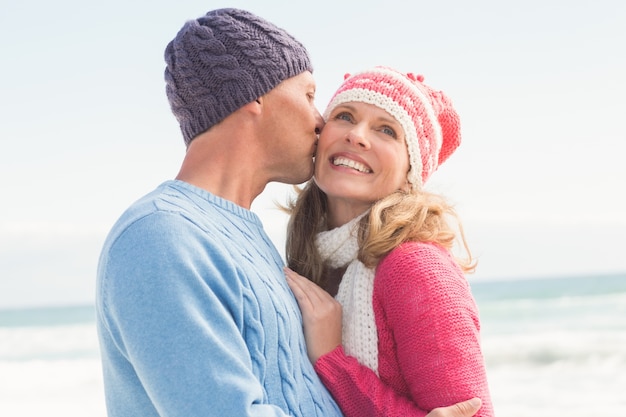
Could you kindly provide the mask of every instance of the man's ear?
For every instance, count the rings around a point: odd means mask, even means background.
[[[264,105],[264,99],[263,97],[259,97],[243,106],[242,109],[244,109],[254,114],[260,114]]]

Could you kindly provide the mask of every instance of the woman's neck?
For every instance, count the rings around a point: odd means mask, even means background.
[[[367,211],[372,205],[364,203],[362,204],[356,204],[353,202],[348,202],[344,200],[328,198],[327,229],[330,230],[341,226],[347,223],[356,217]]]

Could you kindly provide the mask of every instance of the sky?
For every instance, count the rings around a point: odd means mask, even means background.
[[[321,112],[345,74],[382,64],[424,75],[426,83],[451,97],[462,120],[463,144],[429,181],[428,189],[445,194],[456,206],[479,269],[468,280],[532,278],[626,273],[626,151],[626,3],[620,0],[572,1],[543,0],[513,1],[383,1],[204,1],[112,0],[105,2],[27,0],[16,2],[3,1],[0,17],[0,155],[0,309],[93,303],[97,260],[108,230],[126,207],[164,181],[175,177],[184,154],[183,140],[165,97],[163,49],[185,22],[220,6],[249,9],[293,33],[310,51],[318,87],[316,103]],[[286,201],[292,190],[289,186],[271,183],[252,206],[282,254],[286,219],[273,203]]]

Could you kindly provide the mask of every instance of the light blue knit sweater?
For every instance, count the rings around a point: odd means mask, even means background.
[[[316,375],[307,357],[298,307],[285,281],[282,269],[283,262],[254,213],[181,181],[168,181],[130,207],[113,228],[104,245],[98,269],[97,296],[97,321],[100,340],[107,409],[110,417],[178,416],[183,417],[234,416],[340,416],[339,409]]]

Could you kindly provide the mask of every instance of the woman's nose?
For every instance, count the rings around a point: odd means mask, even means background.
[[[349,143],[362,148],[369,149],[370,145],[364,127],[359,125],[355,125],[354,127],[347,132],[346,139]]]

